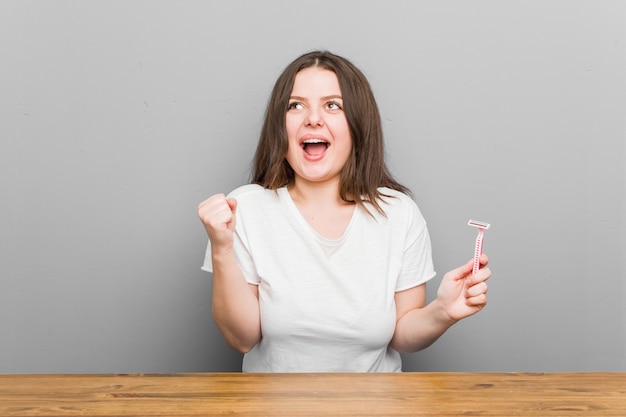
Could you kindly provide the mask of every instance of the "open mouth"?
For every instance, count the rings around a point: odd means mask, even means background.
[[[320,155],[328,148],[330,144],[324,140],[320,139],[309,139],[302,142],[302,147],[305,153],[309,155]]]

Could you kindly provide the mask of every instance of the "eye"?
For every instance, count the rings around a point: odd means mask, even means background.
[[[327,109],[332,110],[342,110],[342,105],[335,101],[329,101],[326,105]]]
[[[290,102],[288,106],[288,110],[299,110],[303,108],[303,106],[301,102],[293,101],[291,102]]]

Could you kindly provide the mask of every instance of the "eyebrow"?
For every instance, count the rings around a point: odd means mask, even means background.
[[[335,99],[339,99],[343,100],[342,96],[340,95],[331,95],[327,96],[321,97],[321,100],[324,101]],[[294,100],[303,101],[307,101],[307,99],[303,97],[299,96],[290,96],[290,99]]]

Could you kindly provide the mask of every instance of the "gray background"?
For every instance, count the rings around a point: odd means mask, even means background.
[[[246,182],[268,94],[279,72],[295,57],[312,49],[325,48],[350,58],[370,79],[383,115],[389,163],[396,176],[411,188],[430,226],[438,276],[428,290],[431,300],[443,272],[471,258],[476,231],[465,224],[470,217],[492,223],[484,244],[493,262],[489,305],[481,314],[456,325],[428,350],[405,356],[405,370],[470,371],[626,371],[625,201],[626,197],[626,1],[315,1],[2,1],[0,8],[0,373],[90,372],[176,372],[240,370],[241,356],[226,347],[210,316],[211,276],[200,270],[207,238],[196,214],[197,203],[215,192],[226,192]]]

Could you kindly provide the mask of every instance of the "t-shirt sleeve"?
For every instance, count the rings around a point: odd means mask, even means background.
[[[210,240],[209,240],[206,248],[204,260],[202,267],[201,265],[201,270],[211,273],[213,272],[211,254],[211,247]]]
[[[402,268],[396,284],[396,291],[402,291],[422,284],[433,278],[436,274],[433,265],[431,243],[429,234],[425,220],[416,204],[411,200],[407,206],[408,212],[407,217],[408,221],[405,242],[403,252]]]
[[[247,282],[253,284],[258,285],[260,282],[260,278],[256,272],[253,260],[246,246],[237,232],[235,232],[234,239],[234,246],[235,256],[239,266]],[[207,244],[207,248],[205,254],[204,262],[201,268],[204,271],[212,273],[213,271],[210,239]]]

